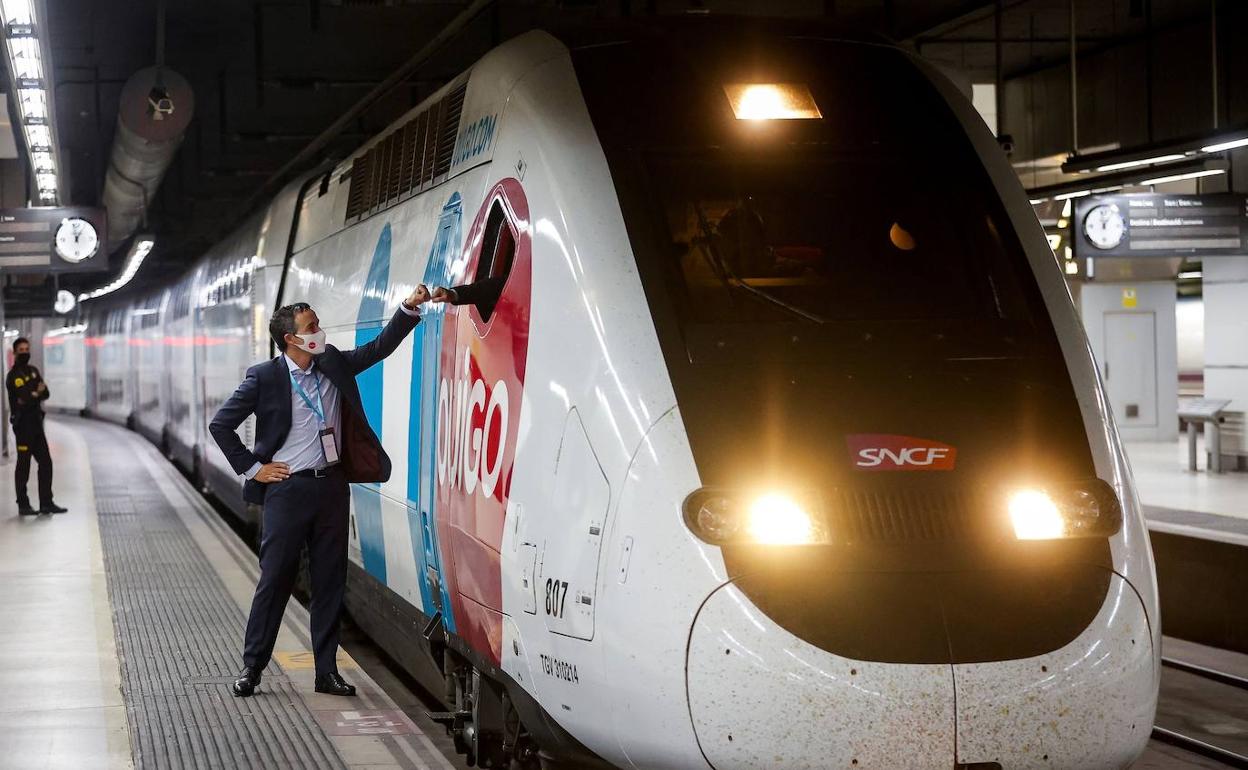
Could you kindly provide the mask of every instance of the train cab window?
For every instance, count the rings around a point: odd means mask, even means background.
[[[728,158],[709,153],[701,157],[656,159],[651,164],[653,189],[659,192],[689,315],[698,322],[814,320],[819,321],[919,321],[1025,319],[1025,303],[999,237],[999,230],[981,192],[931,168],[916,172],[916,160],[888,157]]]
[[[516,239],[515,232],[501,203],[495,200],[488,217],[484,233],[482,250],[470,288],[461,292],[470,296],[460,298],[462,302],[476,305],[484,321],[489,321],[509,275],[515,251]]]

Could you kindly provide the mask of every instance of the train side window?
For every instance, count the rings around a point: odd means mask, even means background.
[[[515,232],[500,201],[495,201],[492,207],[486,224],[481,255],[474,276],[473,285],[482,284],[482,294],[476,303],[483,320],[488,322],[508,277],[514,256],[516,241]]]

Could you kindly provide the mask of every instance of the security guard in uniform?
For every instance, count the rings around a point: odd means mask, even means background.
[[[42,513],[63,513],[68,510],[53,502],[52,483],[53,467],[43,427],[44,412],[41,404],[51,395],[38,369],[30,364],[30,342],[25,338],[18,338],[14,343],[15,363],[6,380],[10,411],[10,420],[15,433],[17,454],[15,484],[19,514],[24,516]],[[27,491],[32,456],[38,463],[38,490],[40,505],[38,510],[31,507]]]

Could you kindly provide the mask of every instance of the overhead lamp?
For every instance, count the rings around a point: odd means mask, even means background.
[[[1238,148],[1248,146],[1248,136],[1202,147],[1200,151],[1204,153],[1216,153]]]
[[[52,98],[53,86],[47,32],[37,15],[44,7],[35,0],[0,0],[0,20],[4,34],[0,36],[6,58],[9,92],[14,95],[17,118],[16,123],[20,124],[32,170],[38,178],[38,197],[42,204],[56,203],[59,186],[57,179],[55,120],[55,105]]]
[[[41,149],[50,151],[52,149],[51,132],[49,127],[45,125],[26,125],[25,130],[29,145],[32,151]]]
[[[1065,173],[1077,173],[1113,171],[1199,159],[1203,155],[1213,154],[1240,147],[1248,146],[1248,126],[1242,125],[1210,134],[1192,135],[1171,140],[1082,155],[1071,154],[1060,168]]]
[[[1164,163],[1182,159],[1186,157],[1183,153],[1177,153],[1173,154],[1168,154],[1135,160],[1122,161],[1099,166],[1094,169],[1098,172],[1104,172],[1124,169],[1160,163]]]
[[[155,236],[138,236],[134,240],[130,248],[125,265],[121,273],[111,282],[92,291],[79,294],[78,298],[80,302],[109,294],[127,285],[134,277],[145,259],[155,246]]]
[[[1222,168],[1169,175],[1141,181],[1139,184],[1144,185],[1153,185],[1197,178],[1225,173],[1226,169]]]
[[[50,151],[37,151],[32,153],[31,160],[36,172],[40,172],[55,173],[55,162]]]
[[[729,101],[736,119],[753,121],[819,119],[822,115],[807,86],[800,83],[733,83],[724,85],[723,89]]]
[[[42,79],[43,73],[38,39],[33,37],[16,37],[8,39],[14,70],[12,75],[20,81],[25,80],[34,81]]]
[[[18,103],[21,115],[25,119],[35,118],[45,121],[48,117],[46,95],[42,88],[23,88],[18,90]]]
[[[1063,200],[1116,191],[1128,186],[1158,184],[1158,178],[1173,182],[1178,178],[1191,178],[1225,172],[1226,162],[1212,158],[1204,158],[1175,164],[1163,170],[1153,167],[1143,167],[1099,175],[1090,176],[1067,182],[1028,189],[1027,193],[1033,204],[1047,200]]]
[[[33,9],[31,0],[4,0],[0,5],[3,12],[3,19],[6,24],[30,24],[34,23]]]

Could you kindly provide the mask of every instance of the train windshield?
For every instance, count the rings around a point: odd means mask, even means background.
[[[1031,355],[1020,349],[1054,337],[1029,263],[994,186],[959,120],[913,60],[890,46],[816,38],[792,29],[781,33],[705,21],[670,25],[624,42],[574,47],[574,60],[591,119],[605,151],[649,301],[661,330],[675,331],[693,360],[700,340],[718,334],[788,335],[790,325],[820,330],[803,336],[803,351],[820,342],[839,347],[868,336],[897,356],[917,358]],[[746,120],[730,97],[742,82],[795,91],[813,100],[812,119]],[[938,348],[917,340],[934,333],[958,342]]]
[[[787,152],[781,156],[712,150],[699,153],[648,154],[645,165],[671,248],[668,275],[678,280],[677,304],[685,321],[698,323],[775,322],[1026,320],[1029,312],[995,220],[978,189],[918,158]]]

